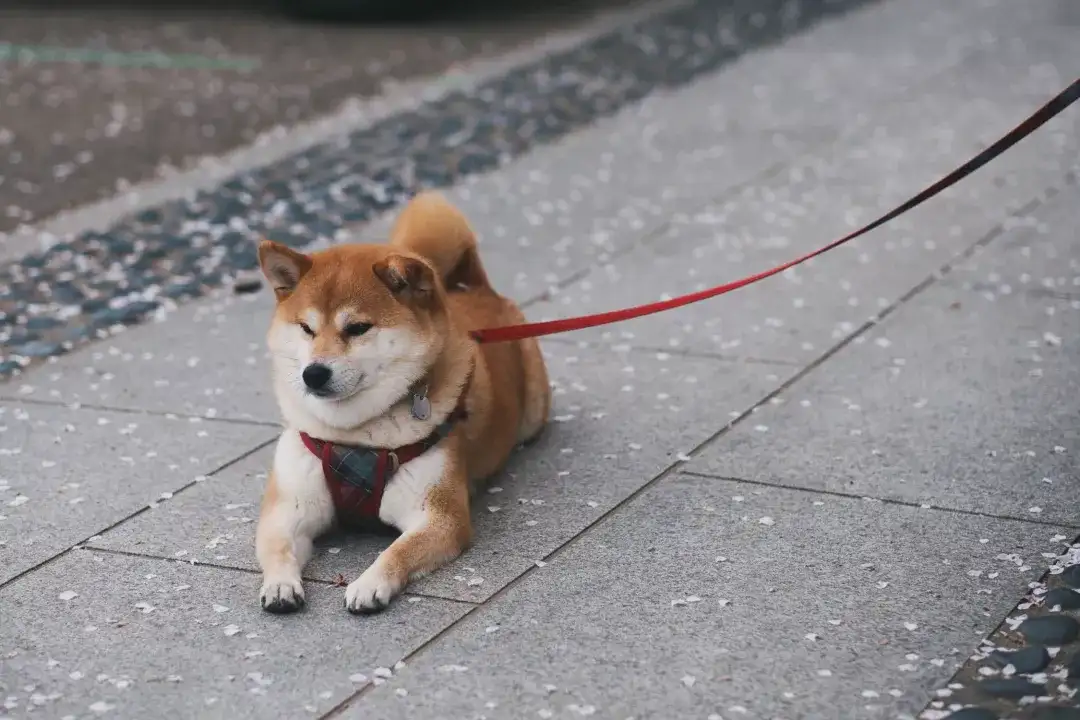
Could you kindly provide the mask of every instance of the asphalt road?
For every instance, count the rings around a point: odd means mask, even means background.
[[[220,154],[248,142],[267,128],[306,120],[335,110],[346,98],[378,95],[387,82],[434,75],[466,60],[500,54],[550,32],[570,28],[605,10],[632,4],[631,0],[580,0],[562,5],[538,0],[510,3],[474,2],[441,12],[442,16],[406,24],[318,24],[295,21],[276,11],[271,0],[223,3],[204,0],[179,6],[144,3],[62,3],[25,0],[0,7],[0,233],[43,220],[58,212],[107,197],[168,167],[183,167],[198,157]]]

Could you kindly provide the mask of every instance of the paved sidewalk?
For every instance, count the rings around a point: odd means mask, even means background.
[[[262,342],[272,300],[222,291],[157,307],[152,321],[103,338],[92,332],[0,384],[0,717],[469,719],[476,718],[749,719],[948,718],[982,718],[1080,718],[1080,596],[1080,443],[1080,112],[1075,107],[951,192],[846,248],[733,295],[663,315],[543,341],[555,390],[554,420],[541,441],[521,453],[475,504],[476,545],[453,565],[419,581],[383,615],[356,618],[343,611],[339,577],[354,579],[387,543],[386,537],[325,538],[307,572],[309,605],[299,616],[277,617],[259,611],[253,537],[260,492],[278,429]],[[731,47],[731,61],[675,81],[659,58],[649,93],[625,89],[620,112],[579,116],[482,173],[463,170],[448,192],[477,226],[492,279],[536,320],[636,304],[730,280],[815,247],[885,210],[974,154],[1074,79],[1080,65],[1079,20],[1061,0],[889,0],[860,4],[754,47],[721,23],[690,36]],[[341,239],[379,239],[391,215],[340,232]],[[620,37],[665,45],[661,21]],[[811,14],[828,3],[765,4]],[[612,39],[578,55],[601,63]],[[769,10],[744,26],[771,26]]]

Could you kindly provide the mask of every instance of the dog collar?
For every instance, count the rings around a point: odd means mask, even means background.
[[[466,393],[463,392],[454,410],[429,436],[417,442],[393,449],[374,448],[341,444],[314,438],[305,432],[300,431],[300,437],[306,448],[321,461],[324,477],[338,515],[342,518],[377,519],[387,482],[401,466],[423,454],[449,435],[456,423],[466,417],[465,404]],[[425,390],[412,394],[411,409],[416,418],[422,420],[431,412]]]

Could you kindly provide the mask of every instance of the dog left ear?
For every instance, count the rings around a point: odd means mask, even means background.
[[[434,297],[435,282],[433,270],[424,262],[415,258],[394,254],[374,264],[372,270],[393,295],[403,301],[423,305],[429,304]]]
[[[258,256],[261,268],[274,291],[278,301],[282,300],[292,293],[302,278],[312,268],[312,260],[306,255],[296,251],[282,244],[267,240],[263,240],[258,246]]]

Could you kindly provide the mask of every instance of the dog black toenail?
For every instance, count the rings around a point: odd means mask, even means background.
[[[263,602],[263,609],[273,614],[287,614],[292,613],[300,609],[304,604],[304,599],[297,599],[294,601],[290,601],[279,598],[272,600]]]

